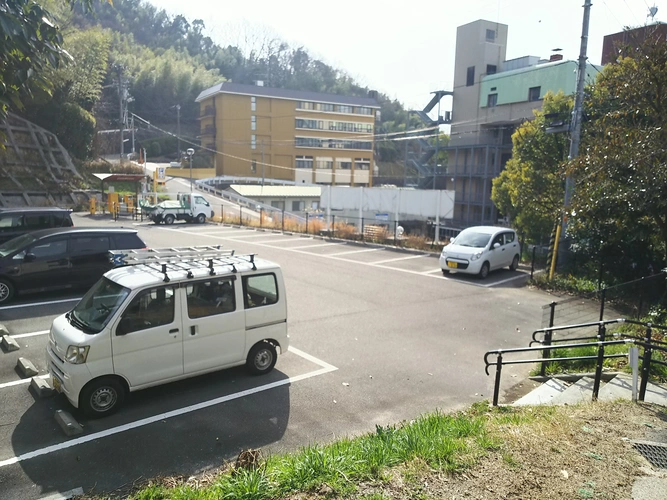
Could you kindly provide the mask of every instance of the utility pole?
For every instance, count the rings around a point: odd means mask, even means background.
[[[436,188],[436,177],[438,164],[439,148],[439,143],[440,121],[440,100],[438,100],[437,123],[436,135],[435,158],[433,176],[433,190],[437,189]]]
[[[180,162],[181,157],[180,142],[180,137],[181,133],[180,126],[180,110],[181,108],[180,104],[175,105],[177,112],[177,144],[178,158]]]
[[[585,0],[580,50],[578,61],[577,85],[574,105],[571,122],[571,140],[568,160],[571,161],[578,156],[580,140],[585,78],[586,74],[587,49],[588,36],[590,17],[591,0]],[[558,248],[561,237],[565,237],[567,226],[570,206],[574,188],[574,180],[570,175],[566,175],[565,184],[564,204],[562,224],[557,226],[554,252],[554,256],[558,256]],[[551,268],[548,279],[552,279],[555,271],[556,263],[556,258],[552,258]]]
[[[265,174],[264,153],[264,142],[262,139],[261,143],[261,147],[262,169],[262,180],[261,185],[263,188],[264,184]]]
[[[124,150],[124,90],[122,78],[122,65],[119,64],[117,67],[118,71],[118,75],[119,83],[118,87],[119,93],[119,105],[120,109],[119,120],[120,142],[120,153],[119,158],[121,166],[122,165]]]
[[[134,115],[132,115],[131,118],[131,123],[132,143],[132,154],[136,153],[135,152],[135,136],[134,119]]]

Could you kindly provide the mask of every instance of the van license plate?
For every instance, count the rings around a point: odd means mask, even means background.
[[[448,267],[455,268],[459,267],[457,266],[459,265],[455,262],[448,261],[450,262],[447,263]]]
[[[52,377],[52,381],[53,387],[55,391],[61,393],[62,391],[62,386],[60,381],[57,377],[53,376]]]

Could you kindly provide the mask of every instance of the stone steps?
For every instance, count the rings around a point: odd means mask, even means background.
[[[583,376],[571,383],[553,378],[548,380],[529,393],[512,403],[513,406],[534,405],[571,405],[592,401],[592,395],[594,383],[594,378],[589,376]],[[619,399],[632,400],[632,376],[625,374],[618,374],[606,382],[602,381],[598,395],[598,401],[613,401]],[[667,387],[648,382],[645,398],[646,402],[667,406]],[[638,392],[640,382],[638,379]]]

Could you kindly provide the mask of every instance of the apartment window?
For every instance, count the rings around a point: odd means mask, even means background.
[[[472,66],[467,68],[467,71],[466,86],[472,86],[474,85],[475,73],[475,68],[476,67]]]
[[[496,73],[497,71],[497,66],[488,64],[486,67],[486,71],[487,75],[491,75]]]
[[[490,42],[494,42],[496,38],[496,34],[495,30],[489,29],[487,29],[486,32],[486,41]]]
[[[256,97],[252,96],[251,99],[251,111],[256,111]]]
[[[541,87],[531,87],[533,88],[529,88],[528,99],[530,101],[536,101],[540,100]]]
[[[492,107],[496,107],[497,105],[497,98],[498,94],[497,93],[493,93],[488,95],[487,103],[487,107],[491,108]]]
[[[357,108],[356,109],[356,113],[366,115],[372,115],[372,109],[367,107],[359,107]]]
[[[352,159],[350,158],[337,158],[336,161],[336,170],[351,170],[352,166]]]
[[[253,134],[251,136],[251,149],[256,149],[256,136],[257,135]]]
[[[311,102],[301,101],[299,103],[298,101],[297,107],[298,109],[313,110],[314,108],[314,103]]]
[[[296,159],[296,168],[303,169],[308,169],[312,170],[313,164],[313,157],[311,156],[297,156]]]
[[[316,160],[316,168],[319,169],[327,169],[329,170],[333,168],[333,159],[331,158],[326,158],[318,157]]]
[[[316,109],[320,111],[327,112],[333,112],[334,110],[334,106],[333,104],[321,103],[317,103],[316,105]]]
[[[370,159],[368,158],[355,158],[355,170],[369,170],[370,168]]]
[[[292,203],[292,211],[294,212],[298,212],[303,210],[304,208],[304,202],[302,201],[293,200]]]
[[[256,130],[256,124],[257,126],[256,120],[256,116],[252,115],[254,116],[251,116],[251,130]]]
[[[336,110],[337,112],[342,113],[353,113],[353,108],[352,106],[342,105],[337,105]]]

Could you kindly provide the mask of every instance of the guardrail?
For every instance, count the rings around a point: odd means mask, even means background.
[[[486,374],[490,376],[489,369],[492,365],[496,366],[496,372],[494,385],[493,406],[497,406],[500,388],[502,369],[503,365],[542,363],[543,368],[547,363],[580,360],[596,360],[596,366],[593,391],[593,401],[597,400],[601,380],[604,359],[627,357],[628,353],[612,354],[604,354],[605,346],[626,344],[633,345],[643,348],[639,397],[640,402],[644,400],[652,363],[667,366],[664,361],[652,359],[653,350],[667,353],[667,343],[652,338],[653,329],[667,330],[667,326],[619,318],[619,319],[570,325],[549,327],[533,332],[531,346],[535,343],[543,344],[538,347],[531,347],[491,350],[484,354],[485,370]],[[614,337],[624,337],[617,340],[606,340],[606,334],[607,324],[624,323],[633,324],[646,327],[644,338],[622,333],[615,333]],[[556,341],[552,338],[554,332],[587,328],[598,326],[598,334],[593,337],[589,336]],[[586,347],[597,346],[597,354],[593,356],[550,357],[551,350],[558,349]],[[543,358],[533,359],[505,360],[504,355],[526,352],[539,352],[543,354]],[[595,342],[560,343],[552,344],[556,342],[571,342],[575,340],[588,340],[595,338]],[[541,332],[545,334],[545,339],[539,340],[535,335]],[[491,355],[497,356],[495,362],[489,361]]]

